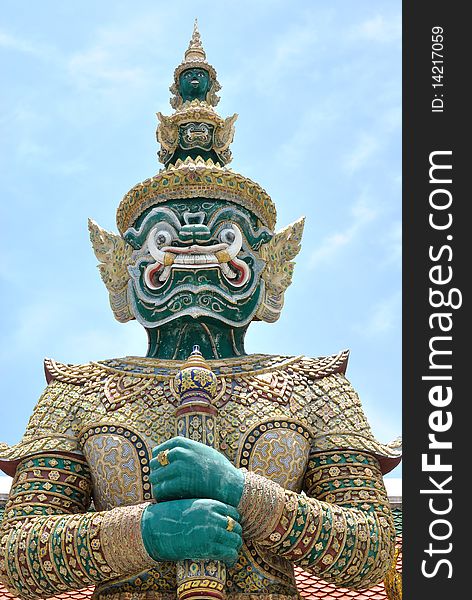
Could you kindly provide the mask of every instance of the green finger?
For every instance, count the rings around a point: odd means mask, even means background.
[[[241,536],[237,534],[233,531],[222,530],[216,543],[222,544],[230,548],[239,550],[242,544]]]
[[[153,457],[156,457],[158,453],[163,451],[167,449],[172,449],[176,447],[188,447],[192,444],[187,443],[191,441],[186,438],[180,436],[176,436],[164,442],[159,445],[154,447],[152,451]]]
[[[240,524],[236,521],[234,521],[233,526],[231,530],[228,529],[229,520],[228,519],[233,517],[225,516],[224,518],[221,514],[217,522],[220,527],[227,533],[235,534],[236,536],[240,537],[242,533],[242,528]]]
[[[222,544],[216,544],[213,551],[215,554],[217,559],[222,561],[226,563],[227,565],[232,566],[235,564],[238,558],[238,551],[233,548],[229,548]]]
[[[149,477],[149,481],[153,484],[158,484],[164,481],[168,481],[172,480],[181,475],[179,468],[175,465],[173,466],[169,465],[163,469],[155,469],[150,471]]]
[[[233,532],[239,536],[241,537],[242,535],[242,526],[237,522],[236,522],[233,527],[232,532]]]
[[[214,508],[215,512],[216,512],[224,517],[229,516],[235,520],[239,522],[240,516],[237,510],[232,506],[221,502],[215,501]]]

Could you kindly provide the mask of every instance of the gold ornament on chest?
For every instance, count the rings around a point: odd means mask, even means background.
[[[100,382],[89,389],[89,393],[94,394],[98,391],[101,400],[107,411],[111,412],[120,408],[126,404],[141,401],[148,405],[155,405],[164,402],[177,406],[178,396],[174,388],[172,377],[162,378],[153,377],[148,375],[138,375],[133,373],[113,372]],[[242,374],[236,377],[232,375],[220,375],[217,380],[217,390],[212,402],[218,408],[225,406],[230,400],[242,405],[247,405],[257,401],[288,405],[291,397],[294,385],[293,379],[283,370],[247,375]]]

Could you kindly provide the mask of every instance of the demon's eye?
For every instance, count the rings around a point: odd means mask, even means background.
[[[172,241],[172,237],[169,231],[164,230],[160,230],[155,233],[154,237],[157,247],[161,247],[165,245],[169,245]]]
[[[230,228],[225,228],[220,232],[219,237],[220,241],[224,243],[231,244],[234,242],[236,235],[234,229]]]
[[[175,230],[169,223],[161,222],[155,225],[148,234],[147,241],[147,248],[152,257],[158,262],[162,263],[165,250],[160,250],[172,244],[172,240],[176,239],[177,235]]]
[[[149,247],[153,247],[160,248],[164,246],[170,245],[172,241],[175,237],[175,229],[166,223],[159,223],[151,230],[148,236],[148,243]]]

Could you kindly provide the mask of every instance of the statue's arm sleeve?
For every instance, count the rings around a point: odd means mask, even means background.
[[[43,453],[26,458],[18,464],[0,530],[0,578],[15,595],[26,599],[43,598],[74,589],[79,589],[121,576],[136,573],[156,563],[149,557],[143,545],[140,526],[141,516],[147,503],[132,506],[120,507],[105,512],[86,512],[90,504],[91,479],[88,465],[81,457],[56,453]]]
[[[305,479],[305,491],[299,494],[283,488],[278,484],[252,472],[246,470],[244,491],[239,507],[242,517],[243,535],[274,553],[282,556],[318,577],[339,586],[355,589],[368,588],[382,580],[392,563],[395,544],[395,530],[378,460],[373,455],[363,452],[341,450],[311,453]]]
[[[11,447],[2,444],[0,450],[0,467],[14,477],[10,494],[0,528],[0,578],[15,595],[26,599],[43,598],[142,571],[155,563],[148,555],[143,544],[140,525],[142,513],[148,503],[117,508],[102,512],[89,512],[92,485],[90,470],[81,452],[77,437],[79,424],[78,411],[86,408],[87,402],[81,394],[81,379],[69,383],[70,376],[57,380],[52,379],[37,404],[20,443]]]

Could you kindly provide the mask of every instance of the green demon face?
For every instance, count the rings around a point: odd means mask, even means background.
[[[179,90],[183,101],[191,101],[195,99],[202,101],[204,101],[210,88],[210,78],[209,74],[206,70],[199,68],[191,68],[193,69],[188,69],[182,72],[179,78]]]
[[[146,328],[154,328],[186,315],[196,318],[210,318],[234,327],[242,327],[252,320],[263,297],[264,283],[260,277],[265,264],[258,252],[261,245],[269,241],[273,234],[265,227],[259,227],[255,216],[240,206],[225,201],[198,199],[169,201],[147,211],[124,235],[125,240],[135,249],[129,269],[130,278],[128,292],[134,317]]]

